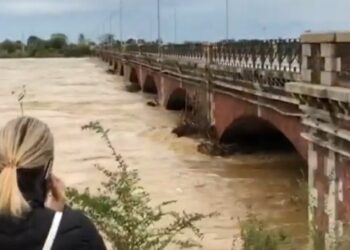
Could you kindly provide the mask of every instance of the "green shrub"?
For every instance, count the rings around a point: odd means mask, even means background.
[[[91,51],[89,46],[87,45],[69,45],[64,49],[64,53],[63,51],[65,57],[80,57],[89,56],[91,55]]]
[[[214,216],[215,214],[204,215],[197,213],[192,213],[169,211],[167,206],[176,201],[166,201],[155,207],[150,206],[150,196],[139,183],[140,181],[137,170],[130,170],[120,154],[116,152],[108,136],[109,131],[104,129],[98,122],[92,122],[82,128],[92,130],[101,135],[110,150],[115,161],[116,167],[115,171],[110,171],[102,166],[96,165],[97,169],[105,175],[107,180],[102,183],[102,187],[98,190],[97,194],[93,194],[87,189],[83,192],[73,189],[67,190],[67,195],[74,206],[83,210],[98,226],[101,231],[114,248],[120,250],[161,250],[170,245],[177,245],[180,249],[196,247],[200,247],[200,240],[203,236],[199,229],[195,223],[206,218]],[[195,239],[189,238],[184,235],[185,231],[191,232]],[[171,222],[164,226],[165,220]]]
[[[250,216],[248,220],[241,224],[241,238],[243,242],[243,246],[242,250],[279,250],[283,248],[286,249],[286,246],[290,244],[287,235],[283,231],[279,231],[267,230],[267,229],[263,222],[259,220],[254,217]]]

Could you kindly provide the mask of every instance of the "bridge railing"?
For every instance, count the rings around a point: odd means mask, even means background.
[[[129,44],[125,46],[123,46],[123,52],[126,53],[139,54],[140,52],[140,46],[137,44]]]
[[[206,57],[205,48],[203,44],[197,43],[175,44],[168,44],[160,46],[155,43],[146,44],[140,45],[140,51],[139,49],[140,54],[145,55],[150,55],[168,59],[181,60],[181,59],[193,61],[205,61],[205,55]]]
[[[206,45],[204,45],[200,43],[187,43],[183,44],[168,44],[163,46],[162,49],[162,56],[164,57],[178,59],[183,60],[181,59],[197,62],[205,62],[207,57],[206,49]]]
[[[213,44],[212,46],[211,59],[214,64],[224,65],[242,68],[263,69],[281,71],[300,72],[301,49],[301,45],[299,41],[290,39],[286,40],[280,39],[278,40],[270,40],[266,41],[260,40],[246,40]]]
[[[140,45],[140,52],[141,54],[145,54],[158,55],[159,53],[159,45],[156,43],[146,43],[148,44],[144,44]]]
[[[301,45],[298,40],[286,39],[280,39],[276,40],[245,40],[225,42],[210,44],[195,43],[173,44],[168,44],[160,46],[155,43],[150,43],[141,45],[133,44],[126,45],[124,52],[128,53],[136,53],[170,59],[179,60],[185,60],[193,62],[212,64],[242,68],[260,69],[277,71],[300,72],[301,68]]]

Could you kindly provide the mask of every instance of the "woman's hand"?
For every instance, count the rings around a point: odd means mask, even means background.
[[[59,211],[60,212],[64,210],[66,197],[65,196],[65,186],[62,180],[57,177],[53,175],[52,175],[48,183],[49,187],[48,187],[50,192],[49,193],[46,202],[46,207],[51,209],[55,211]]]

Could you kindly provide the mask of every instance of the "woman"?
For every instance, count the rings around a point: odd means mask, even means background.
[[[46,124],[34,118],[28,117],[22,117],[11,121],[0,131],[0,250],[7,250],[88,250],[106,250],[105,246],[93,223],[80,212],[65,207],[64,194],[64,186],[59,179],[50,174],[54,155],[54,142],[52,134]]]

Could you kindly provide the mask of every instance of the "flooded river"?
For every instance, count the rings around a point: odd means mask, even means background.
[[[298,239],[305,237],[307,222],[307,213],[305,207],[301,207],[294,202],[298,189],[297,180],[300,176],[299,168],[302,163],[293,155],[277,155],[233,156],[228,158],[210,157],[196,152],[198,141],[188,138],[177,138],[170,133],[179,119],[179,113],[146,106],[147,96],[126,92],[121,78],[106,73],[106,66],[94,59],[25,59],[23,60],[0,60],[0,110],[2,117],[0,125],[21,114],[16,98],[11,92],[20,90],[22,85],[26,85],[26,96],[24,102],[24,111],[26,115],[36,116],[49,124],[53,131],[56,143],[55,172],[64,179],[67,185],[79,187],[97,187],[102,178],[93,167],[93,163],[111,164],[108,152],[98,136],[83,131],[79,128],[90,121],[99,120],[106,127],[110,129],[114,145],[132,167],[138,169],[145,188],[150,192],[155,203],[166,200],[179,200],[174,209],[206,213],[216,211],[221,212],[218,217],[203,222],[200,226],[205,234],[203,245],[205,250],[230,250],[233,236],[239,233],[238,218],[244,220],[248,213],[253,213],[265,220],[272,226],[281,227]]]

